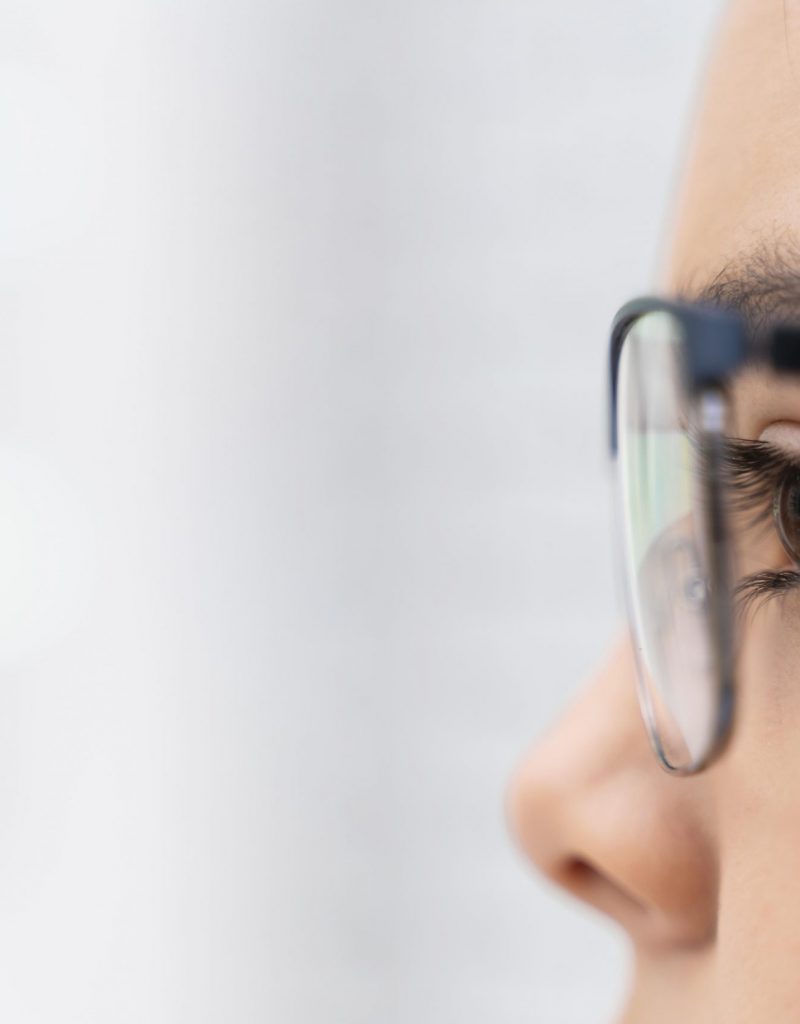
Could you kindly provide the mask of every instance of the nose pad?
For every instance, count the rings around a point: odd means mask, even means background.
[[[687,778],[672,777],[660,768],[649,746],[636,698],[635,667],[630,639],[626,636],[615,646],[604,668],[521,764],[509,787],[507,805],[510,826],[526,856],[548,879],[620,922],[636,942],[646,946],[704,944],[713,937],[716,926],[717,871],[713,813],[713,780],[709,773]]]

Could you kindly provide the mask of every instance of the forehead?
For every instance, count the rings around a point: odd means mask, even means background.
[[[715,290],[715,282],[733,280],[736,302],[769,318],[800,320],[800,0],[734,0],[727,4],[706,75],[670,226],[671,230],[663,283],[667,292],[696,296]],[[740,434],[756,438],[766,426],[778,420],[800,421],[800,380],[750,370],[734,384],[734,397]]]
[[[707,73],[672,222],[672,234],[665,274],[665,286],[671,291],[700,289],[728,264],[754,248],[786,235],[800,240],[800,0],[735,0],[727,6]]]

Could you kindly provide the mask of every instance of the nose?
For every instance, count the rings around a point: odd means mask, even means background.
[[[716,927],[718,878],[713,810],[713,772],[690,777],[670,776],[658,765],[647,740],[635,693],[635,667],[630,639],[626,636],[614,648],[605,665],[578,699],[521,764],[509,788],[508,810],[511,827],[528,858],[549,879],[622,924],[637,944],[648,948],[704,945],[712,940]]]

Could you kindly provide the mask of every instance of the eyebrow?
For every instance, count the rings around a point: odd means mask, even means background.
[[[773,241],[763,242],[729,260],[716,275],[699,286],[689,286],[679,289],[680,297],[702,305],[733,310],[740,313],[751,332],[761,335],[780,324],[800,324],[800,244],[786,235]]]

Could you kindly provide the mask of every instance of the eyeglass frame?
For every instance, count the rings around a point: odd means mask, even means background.
[[[779,324],[764,331],[752,331],[739,311],[700,304],[649,296],[635,299],[622,306],[613,319],[609,345],[609,450],[620,494],[621,473],[618,464],[618,390],[619,368],[625,341],[636,321],[650,313],[666,312],[680,324],[684,355],[682,362],[687,393],[696,401],[699,412],[699,436],[706,473],[704,506],[709,544],[710,614],[712,647],[718,686],[718,699],[714,737],[705,755],[687,765],[676,766],[669,761],[660,740],[653,703],[645,683],[643,656],[633,624],[633,584],[627,556],[623,555],[627,614],[634,642],[639,703],[650,742],[659,764],[672,775],[693,775],[705,769],[721,754],[732,732],[736,699],[733,645],[733,621],[729,572],[728,539],[722,472],[725,444],[725,392],[732,377],[746,365],[762,363],[778,372],[800,374],[800,327]],[[620,524],[624,521],[625,511],[616,518]],[[623,551],[621,528],[618,548]]]

